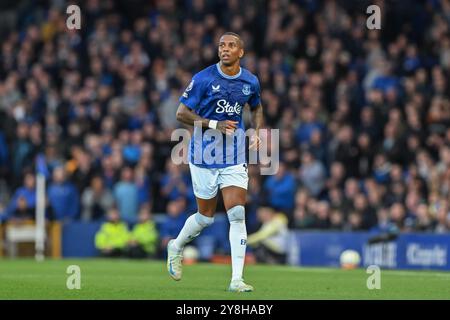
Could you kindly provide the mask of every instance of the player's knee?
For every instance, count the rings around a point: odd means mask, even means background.
[[[214,223],[214,217],[209,217],[202,214],[198,212],[195,214],[195,218],[198,224],[199,224],[203,227],[207,227]]]
[[[209,217],[213,217],[215,213],[215,208],[202,208],[200,209],[199,207],[198,212],[198,213],[204,216]]]
[[[230,222],[239,221],[237,222],[245,221],[245,210],[244,206],[240,205],[236,205],[228,210],[227,212],[228,218]]]

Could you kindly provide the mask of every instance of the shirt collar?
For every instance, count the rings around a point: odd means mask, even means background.
[[[240,66],[239,70],[240,71],[236,74],[232,76],[226,74],[221,70],[220,65],[218,62],[216,65],[218,71],[220,75],[227,79],[234,79],[238,78],[241,74],[242,73],[242,69]]]

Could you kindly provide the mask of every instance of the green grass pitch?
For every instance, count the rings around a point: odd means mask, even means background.
[[[229,281],[231,269],[230,265],[223,265],[203,263],[185,266],[183,272],[183,279],[178,282],[173,281],[166,272],[165,261],[144,261],[93,259],[77,259],[47,260],[43,262],[20,260],[0,260],[0,299],[94,299],[98,300],[121,299],[144,299],[155,300],[160,299],[189,300],[193,299],[204,300],[271,299],[277,300],[300,299],[450,299],[450,273],[425,271],[401,271],[381,270],[381,290],[367,290],[366,281],[369,276],[364,269],[346,270],[327,268],[310,268],[283,266],[249,265],[245,267],[245,280],[256,288],[253,293],[231,293],[226,291]],[[81,272],[81,290],[70,290],[65,286],[69,276],[66,272],[68,265],[79,265]]]

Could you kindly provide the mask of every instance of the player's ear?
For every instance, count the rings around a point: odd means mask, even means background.
[[[244,49],[241,48],[240,51],[239,56],[240,60],[244,55]]]

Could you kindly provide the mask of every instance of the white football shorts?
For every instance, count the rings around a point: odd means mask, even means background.
[[[248,188],[248,175],[247,164],[240,164],[222,168],[207,168],[199,167],[190,163],[189,164],[193,186],[193,190],[196,197],[203,199],[210,199],[216,196],[219,188],[221,189],[230,186],[235,186],[243,188],[247,190]]]

